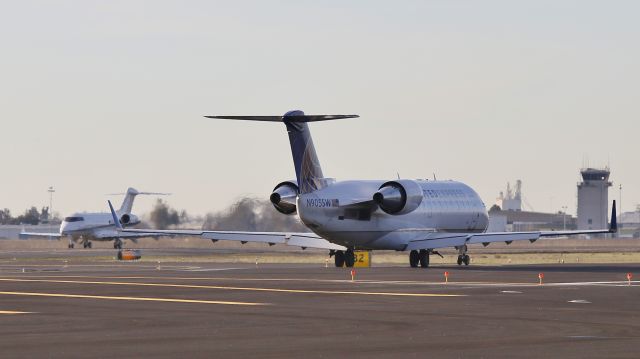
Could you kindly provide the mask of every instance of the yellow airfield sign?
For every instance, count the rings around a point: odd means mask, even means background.
[[[371,252],[369,251],[356,251],[358,250],[354,251],[355,258],[354,267],[362,268],[367,267],[371,267]]]

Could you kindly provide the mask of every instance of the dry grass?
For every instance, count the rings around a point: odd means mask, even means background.
[[[502,243],[493,244],[488,247],[472,246],[468,250],[473,264],[478,265],[589,263],[640,263],[640,240],[593,240],[560,239],[556,240],[540,240],[534,244],[524,241],[506,245]],[[198,263],[255,263],[257,258],[259,263],[303,263],[307,264],[314,263],[324,267],[329,255],[323,250],[310,250],[302,251],[296,248],[279,245],[268,247],[262,244],[251,244],[242,245],[236,242],[219,242],[214,245],[209,241],[196,238],[166,238],[161,240],[144,239],[135,244],[127,242],[127,247],[141,249],[143,254],[142,262],[181,263],[185,262]],[[89,261],[112,262],[116,256],[60,256],[60,250],[66,250],[67,241],[31,240],[0,240],[0,250],[8,251],[51,250],[57,253],[53,257],[41,256],[32,260],[43,260],[61,261],[61,257],[71,262]],[[406,252],[384,251],[374,251],[372,257],[372,265],[406,265],[408,260]],[[447,249],[441,251],[445,257],[431,256],[431,264],[451,264],[456,262],[457,256],[455,250]],[[156,251],[145,253],[145,249],[202,249],[202,251],[193,251],[184,255],[156,255]],[[94,242],[94,248],[112,248],[111,242]],[[328,259],[328,265],[333,265],[333,259]],[[20,261],[31,260],[21,256]],[[84,251],[84,249],[76,249],[73,251]]]

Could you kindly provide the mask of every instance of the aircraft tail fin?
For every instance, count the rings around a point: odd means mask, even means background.
[[[609,232],[614,233],[616,233],[618,230],[617,220],[616,205],[616,200],[613,200],[611,217],[610,221],[610,225]]]
[[[305,115],[303,111],[297,110],[286,112],[283,116],[204,116],[208,118],[275,122],[282,122],[286,125],[300,193],[308,193],[321,188],[324,182],[322,180],[324,177],[307,123],[313,122],[352,118],[357,118],[359,115]]]
[[[146,192],[141,192],[135,189],[130,187],[125,193],[113,193],[108,195],[126,195],[118,212],[122,214],[127,214],[131,213],[134,201],[136,196],[141,195],[170,195],[170,193]]]

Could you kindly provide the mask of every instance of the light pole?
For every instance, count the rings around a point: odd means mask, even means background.
[[[566,216],[567,206],[563,206],[561,207],[563,210],[563,230],[566,230]]]
[[[49,214],[49,222],[50,224],[53,219],[53,211],[52,200],[53,194],[55,191],[55,190],[52,185],[48,189],[48,191],[50,195],[50,199]]]
[[[622,186],[620,183],[619,188],[619,215],[622,215]]]

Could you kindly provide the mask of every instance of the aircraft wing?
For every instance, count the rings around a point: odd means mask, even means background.
[[[266,232],[221,231],[199,230],[159,230],[137,229],[124,229],[120,223],[113,207],[109,201],[110,208],[116,228],[122,235],[129,234],[144,234],[144,236],[164,235],[185,236],[197,236],[215,241],[221,240],[238,241],[245,243],[251,242],[264,243],[271,245],[279,244],[283,244],[300,247],[303,249],[309,248],[335,250],[347,250],[342,246],[334,244],[324,239],[313,233]]]
[[[93,231],[96,238],[107,240],[119,238],[122,239],[133,239],[151,237],[172,236],[169,234],[164,234],[150,233],[146,231],[137,232],[133,233],[118,231],[112,227],[110,228],[105,228]]]
[[[557,237],[584,234],[604,234],[617,232],[617,226],[616,205],[613,200],[610,229],[592,230],[549,231],[511,232],[464,233],[442,233],[434,232],[426,234],[409,242],[405,250],[436,249],[436,248],[453,247],[469,244],[480,243],[484,245],[494,242],[504,242],[508,244],[517,240],[528,240],[533,243],[540,238],[549,237]]]
[[[270,245],[281,244],[300,247],[304,249],[309,248],[335,250],[346,250],[346,248],[332,243],[312,233],[267,232],[220,231],[196,230],[159,230],[137,229],[121,229],[120,231],[122,238],[126,235],[157,236],[195,236],[216,241],[221,240],[238,241],[244,243],[252,242],[257,243],[264,243]]]
[[[22,239],[27,239],[31,237],[39,237],[54,238],[58,239],[61,238],[61,234],[58,232],[49,233],[29,232],[20,232],[19,234],[19,238]]]

